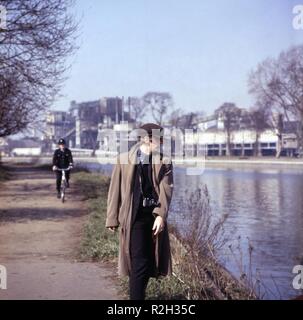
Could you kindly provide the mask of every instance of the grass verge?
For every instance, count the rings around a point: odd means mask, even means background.
[[[82,194],[87,201],[90,215],[84,231],[84,237],[82,241],[79,254],[81,260],[89,260],[96,261],[100,260],[113,261],[116,259],[118,252],[118,234],[109,232],[105,227],[106,211],[106,200],[109,183],[109,178],[99,174],[93,174],[86,172],[73,173],[73,179],[78,186],[80,186]]]

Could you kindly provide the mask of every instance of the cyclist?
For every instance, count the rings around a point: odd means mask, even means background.
[[[64,139],[60,138],[58,142],[58,146],[59,148],[55,150],[53,157],[53,161],[52,163],[53,167],[53,171],[55,171],[56,171],[56,181],[57,197],[58,198],[60,198],[60,194],[62,175],[62,171],[57,171],[57,168],[61,169],[65,169],[69,167],[72,168],[73,166],[73,161],[72,152],[66,147],[66,143]],[[66,179],[67,187],[69,187],[70,172],[68,169],[66,172]]]

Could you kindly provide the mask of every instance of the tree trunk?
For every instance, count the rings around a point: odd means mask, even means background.
[[[259,157],[261,156],[260,148],[259,143],[259,136],[260,136],[259,132],[256,132],[256,136],[254,150],[254,156]]]
[[[300,122],[298,130],[299,131],[297,135],[298,143],[298,150],[302,150],[303,148],[303,113],[301,113],[300,118]]]
[[[231,154],[230,138],[230,132],[227,132],[227,136],[226,147],[226,156],[228,156],[228,158]]]
[[[280,158],[282,149],[282,134],[278,134],[277,137],[278,135],[278,140],[276,150],[276,158]]]

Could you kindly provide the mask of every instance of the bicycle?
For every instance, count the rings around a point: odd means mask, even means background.
[[[65,193],[67,186],[66,176],[65,172],[71,170],[72,167],[67,167],[69,168],[63,169],[58,168],[55,170],[60,171],[62,171],[61,186],[61,191],[60,189],[61,196],[61,200],[63,204],[65,200]]]

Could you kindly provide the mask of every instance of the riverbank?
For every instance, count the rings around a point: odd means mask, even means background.
[[[270,157],[227,157],[221,156],[223,157],[190,158],[184,159],[173,158],[173,163],[177,166],[197,166],[197,164],[208,166],[217,166],[215,165],[226,166],[230,165],[233,166],[242,165],[269,166],[274,165],[279,166],[294,166],[303,167],[303,158],[292,158],[284,157],[280,158]],[[3,157],[2,159],[4,163],[34,163],[38,165],[51,164],[51,156],[40,156],[38,157]],[[80,163],[88,163],[111,164],[115,164],[115,158],[101,157],[93,156],[95,157],[85,157],[75,156],[74,159],[75,164]]]
[[[290,165],[294,165],[303,166],[303,159],[297,158],[281,157],[283,158],[267,157],[208,157],[204,160],[206,164],[232,164],[261,165],[281,165],[285,166]]]
[[[220,299],[256,299],[255,294],[240,281],[236,279],[217,261],[216,257],[206,254],[201,254],[192,248],[190,239],[181,238],[174,226],[170,226],[170,237],[173,261],[173,276],[161,278],[159,280],[151,279],[147,288],[146,299],[162,299],[166,300],[179,299],[197,299],[201,300]],[[93,174],[85,172],[79,172],[73,175],[74,182],[81,187],[83,195],[87,200],[90,216],[85,228],[79,254],[81,261],[105,261],[116,268],[117,264],[118,246],[118,233],[110,233],[105,227],[107,191],[110,179],[106,176],[99,174]],[[120,284],[123,294],[127,297],[128,285],[127,279],[121,279]]]

